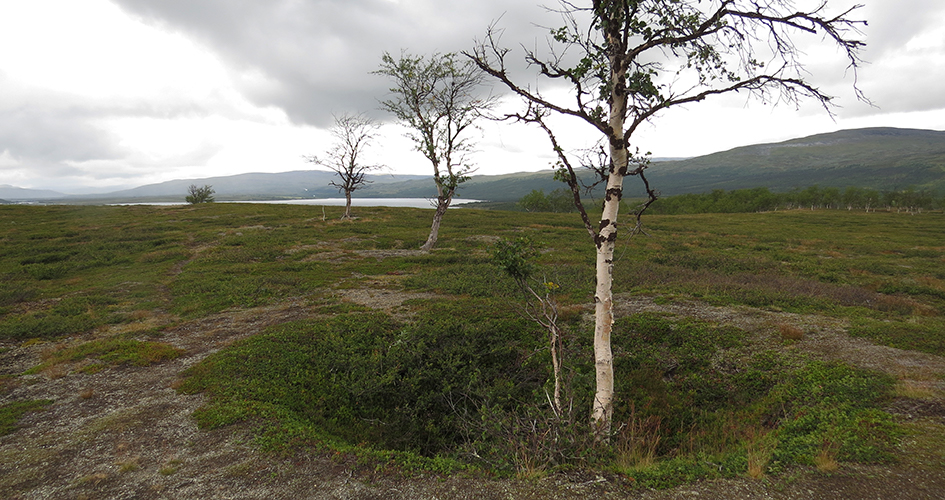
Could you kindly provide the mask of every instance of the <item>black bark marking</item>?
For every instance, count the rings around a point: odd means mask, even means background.
[[[610,134],[609,141],[610,144],[614,150],[622,150],[626,149],[626,142],[623,137],[622,137],[617,134]]]

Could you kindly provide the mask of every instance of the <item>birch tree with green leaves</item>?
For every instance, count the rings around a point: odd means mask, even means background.
[[[432,164],[434,181],[437,191],[437,203],[430,233],[420,250],[429,251],[436,245],[441,222],[459,186],[468,179],[474,169],[468,157],[473,148],[471,135],[476,120],[493,105],[493,99],[481,96],[484,73],[474,64],[451,53],[415,57],[405,52],[396,59],[388,53],[383,54],[381,68],[373,73],[389,77],[393,82],[389,98],[381,101],[381,107],[395,116],[408,130],[408,136],[415,144],[418,150]]]
[[[494,25],[467,55],[481,70],[498,80],[526,103],[523,111],[504,115],[509,119],[535,124],[545,131],[558,158],[557,176],[568,184],[596,252],[596,272],[594,349],[597,386],[590,417],[599,440],[610,436],[614,396],[614,381],[611,333],[614,320],[613,273],[620,204],[626,177],[638,177],[648,198],[636,210],[628,231],[631,236],[641,230],[641,215],[658,194],[645,178],[650,164],[634,142],[634,134],[641,125],[658,117],[661,112],[682,105],[693,104],[724,94],[745,94],[767,103],[797,104],[806,98],[820,103],[829,113],[834,100],[809,80],[800,40],[837,47],[854,81],[863,45],[859,28],[867,23],[851,18],[859,5],[834,7],[844,2],[822,0],[797,9],[792,0],[562,0],[560,10],[564,25],[550,31],[547,55],[525,49],[524,59],[538,74],[538,83],[529,85],[515,80],[507,64],[512,51],[501,44],[501,31]],[[583,164],[565,149],[547,119],[552,113],[576,119],[598,132],[606,154],[603,162],[591,166],[606,185],[602,214],[598,223],[593,225],[581,200],[582,189],[576,171]],[[542,89],[570,87],[567,100],[554,99]],[[855,95],[865,100],[858,88]]]

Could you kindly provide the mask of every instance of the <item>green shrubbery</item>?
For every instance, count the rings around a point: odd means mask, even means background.
[[[518,206],[529,212],[549,212],[568,213],[577,211],[574,205],[574,198],[570,190],[562,189],[556,189],[547,195],[543,190],[533,190],[519,200]]]
[[[188,193],[185,197],[186,202],[191,204],[206,203],[211,203],[215,201],[213,194],[216,193],[210,185],[205,185],[201,187],[192,184],[188,188]]]
[[[889,459],[896,428],[887,414],[878,410],[892,384],[890,379],[843,365],[812,362],[768,352],[748,353],[744,331],[646,313],[622,319],[614,327],[618,404],[611,447],[595,443],[587,425],[593,372],[588,346],[590,332],[569,338],[566,394],[571,396],[565,410],[557,415],[548,403],[549,373],[542,333],[513,313],[489,302],[439,302],[425,309],[414,322],[400,323],[380,313],[344,314],[329,319],[286,324],[221,351],[192,369],[182,391],[208,391],[212,401],[195,415],[203,426],[212,427],[262,417],[264,443],[278,447],[315,442],[417,453],[429,457],[451,457],[492,469],[528,475],[573,466],[612,467],[659,487],[698,477],[730,476],[746,473],[746,449],[759,434],[773,444],[761,466],[771,470],[790,464],[810,464],[825,447],[840,460],[876,462]],[[722,467],[702,468],[706,459]]]
[[[7,314],[4,321],[0,323],[0,337],[8,337],[22,339],[41,337],[54,337],[88,330],[97,326],[108,323],[121,322],[120,318],[109,314],[117,303],[115,299],[107,296],[99,295],[77,295],[60,300],[47,309],[19,314]]]
[[[184,391],[208,390],[213,401],[196,415],[203,426],[223,425],[251,415],[276,418],[310,426],[315,434],[355,444],[365,442],[377,447],[430,455],[445,452],[463,440],[462,418],[487,402],[510,409],[526,399],[541,381],[538,371],[527,363],[527,354],[533,349],[531,332],[520,318],[493,313],[496,304],[465,305],[447,302],[434,304],[414,322],[402,325],[383,314],[343,314],[330,319],[292,323],[270,329],[266,334],[250,338],[215,355],[192,370]]]

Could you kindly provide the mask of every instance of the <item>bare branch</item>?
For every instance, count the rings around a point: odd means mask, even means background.
[[[370,182],[366,180],[366,175],[369,171],[378,170],[385,167],[379,164],[367,164],[361,161],[361,156],[375,138],[379,125],[364,114],[345,114],[334,117],[335,123],[331,130],[335,140],[333,146],[321,156],[308,156],[302,157],[308,162],[335,172],[339,180],[333,180],[328,183],[338,188],[339,192],[344,192],[346,199],[346,208],[342,218],[350,218],[351,197],[352,193]]]

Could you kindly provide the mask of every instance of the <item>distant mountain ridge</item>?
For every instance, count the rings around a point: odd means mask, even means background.
[[[650,169],[648,179],[665,194],[701,193],[715,189],[728,190],[757,187],[768,187],[777,192],[814,185],[843,188],[849,186],[882,190],[897,190],[911,187],[936,191],[945,190],[945,132],[926,130],[882,127],[846,130],[800,138],[777,143],[752,145],[681,161],[662,163]]]
[[[68,196],[60,192],[49,190],[42,190],[22,188],[6,184],[0,185],[0,199],[9,202],[16,200],[37,199],[62,198]]]
[[[646,172],[650,184],[664,196],[689,193],[700,193],[717,189],[730,190],[765,186],[776,192],[815,185],[842,188],[849,186],[882,190],[895,190],[909,187],[945,192],[945,132],[928,130],[881,127],[848,130],[816,135],[775,143],[746,146],[690,159],[654,162]],[[100,195],[69,196],[51,191],[30,190],[0,185],[0,198],[14,201],[30,199],[85,203],[99,202],[182,201],[190,184],[212,185],[218,199],[248,200],[339,197],[338,189],[328,184],[336,175],[332,172],[308,170],[277,173],[253,173],[197,179],[168,181]],[[489,176],[474,176],[460,187],[457,195],[462,198],[495,201],[516,201],[535,188],[547,192],[566,187],[555,179],[550,169],[542,172],[528,172]],[[357,198],[412,198],[435,197],[436,191],[431,175],[376,175],[370,177],[371,183],[354,193]],[[627,182],[625,196],[631,197],[643,195],[639,183]]]
[[[328,184],[336,178],[334,172],[313,170],[305,170],[276,173],[250,173],[190,180],[175,180],[99,195],[89,195],[85,198],[115,197],[124,198],[174,197],[182,199],[187,192],[187,188],[192,184],[213,186],[217,199],[232,197],[263,199],[270,198],[317,198],[337,196],[338,192],[337,188]],[[416,175],[387,175],[377,174],[369,177],[372,184],[382,184],[390,182],[404,182],[415,181],[427,177]]]

